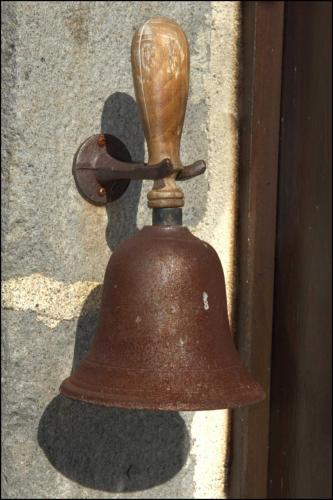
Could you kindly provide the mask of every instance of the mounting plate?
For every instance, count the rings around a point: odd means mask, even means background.
[[[131,156],[125,145],[117,137],[107,134],[96,134],[85,140],[80,146],[75,154],[72,167],[72,171],[78,191],[86,201],[97,206],[103,206],[110,202],[117,200],[126,190],[130,182],[130,179],[115,180],[111,181],[105,186],[101,185],[96,176],[96,169],[98,165],[98,158],[102,151],[106,148],[107,153],[114,158],[121,161],[127,162],[131,162]]]

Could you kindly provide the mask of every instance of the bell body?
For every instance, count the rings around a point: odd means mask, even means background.
[[[61,392],[66,396],[92,403],[118,407],[169,410],[205,410],[237,407],[260,401],[265,396],[261,388],[242,365],[231,336],[228,319],[225,285],[222,267],[217,254],[211,246],[197,238],[184,226],[159,226],[147,226],[119,246],[111,256],[105,275],[99,325],[95,339],[89,353],[75,372],[61,385]]]

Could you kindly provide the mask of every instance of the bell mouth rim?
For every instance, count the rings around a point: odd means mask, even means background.
[[[158,395],[146,392],[145,394],[111,388],[107,390],[99,391],[94,390],[92,385],[84,383],[77,384],[69,377],[63,381],[59,389],[60,393],[65,397],[98,406],[143,410],[166,411],[204,411],[228,409],[234,409],[259,403],[265,399],[266,395],[261,386],[251,377],[249,384],[237,390],[237,397],[226,391],[225,394],[217,394],[213,397],[207,397],[207,391],[200,391],[187,398],[175,393],[170,395],[169,400],[163,393]]]
[[[110,401],[98,398],[93,396],[89,397],[86,395],[84,397],[61,388],[60,393],[65,397],[96,406],[103,406],[109,408],[120,408],[132,410],[169,411],[203,411],[226,410],[231,410],[253,405],[262,402],[266,396],[264,392],[263,395],[252,400],[247,401],[246,403],[242,402],[238,404],[222,404],[211,402],[213,403],[185,403],[181,402],[177,403],[169,403],[158,404],[153,402],[149,404],[148,402],[144,403],[121,401],[110,402]]]

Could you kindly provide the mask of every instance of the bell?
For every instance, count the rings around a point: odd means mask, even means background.
[[[180,225],[155,225],[147,226],[119,246],[112,255],[105,274],[99,328],[89,354],[70,378],[63,383],[61,390],[64,395],[92,403],[118,407],[175,410],[191,410],[229,408],[252,403],[262,399],[262,390],[243,367],[233,344],[228,321],[225,285],[222,267],[218,256],[212,247],[194,236],[187,228]]]
[[[184,168],[179,159],[180,134],[184,118],[188,86],[188,47],[185,35],[177,24],[164,18],[153,18],[142,26],[134,37],[132,47],[132,65],[137,100],[140,106],[148,145],[149,157],[148,167],[160,177],[166,173],[159,170],[164,159],[172,161],[169,175],[155,180],[153,188],[148,195],[149,205],[153,210],[153,226],[147,226],[119,245],[110,258],[105,274],[99,324],[95,339],[88,354],[71,376],[62,383],[60,390],[65,396],[95,404],[117,407],[160,410],[206,410],[238,407],[263,400],[264,392],[244,367],[234,346],[229,326],[224,275],[219,257],[212,247],[193,235],[182,223],[183,192],[176,186],[176,180],[185,179],[203,172],[203,161]],[[172,58],[170,63],[169,47],[173,47]]]

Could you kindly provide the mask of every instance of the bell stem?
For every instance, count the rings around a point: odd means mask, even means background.
[[[167,226],[182,225],[182,208],[153,208],[152,221],[152,225],[162,225]]]

